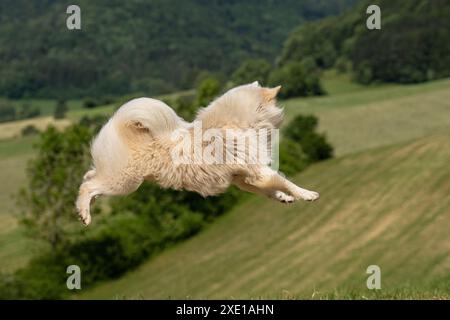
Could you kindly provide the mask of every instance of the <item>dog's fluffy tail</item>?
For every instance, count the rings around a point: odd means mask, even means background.
[[[128,102],[118,109],[112,119],[117,126],[126,126],[139,129],[144,129],[153,136],[159,136],[169,134],[179,127],[182,122],[185,122],[179,117],[178,117],[174,110],[161,101],[149,98],[138,98]]]
[[[91,153],[97,173],[107,170],[109,174],[113,174],[122,169],[127,165],[130,154],[130,148],[133,143],[139,143],[146,139],[170,135],[177,128],[184,123],[171,108],[161,101],[149,98],[140,98],[129,101],[119,108],[113,116],[103,127],[93,142],[91,148]]]

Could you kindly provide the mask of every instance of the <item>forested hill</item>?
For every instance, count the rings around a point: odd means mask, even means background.
[[[450,76],[450,0],[410,0],[406,1],[396,0],[364,0],[350,10],[340,15],[309,23],[304,23],[292,32],[285,43],[282,55],[279,60],[281,65],[291,62],[299,62],[310,64],[315,64],[321,68],[335,68],[342,71],[353,71],[356,80],[362,83],[385,82],[413,83],[426,81]],[[367,30],[366,25],[367,14],[366,10],[371,3],[379,6],[381,10],[381,30]]]
[[[205,71],[225,75],[234,70],[244,59],[262,57],[272,60],[278,55],[282,44],[292,28],[305,21],[313,20],[337,13],[354,4],[358,0],[286,0],[282,1],[266,0],[126,0],[89,0],[67,1],[45,0],[36,1],[22,0],[2,0],[0,4],[0,95],[15,98],[27,96],[64,98],[91,95],[117,94],[140,91],[152,94],[193,87],[195,80]],[[80,5],[82,30],[69,31],[66,27],[66,7],[71,4]]]

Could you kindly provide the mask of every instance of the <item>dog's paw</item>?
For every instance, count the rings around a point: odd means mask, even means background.
[[[308,201],[313,201],[319,198],[319,193],[315,192],[316,191],[303,190],[300,194],[300,196],[303,200]]]
[[[295,198],[280,191],[276,191],[274,196],[276,197],[274,198],[283,203],[293,203],[295,200]]]
[[[88,210],[80,210],[78,214],[79,214],[80,221],[86,226],[88,226],[90,224],[91,220],[91,216]]]

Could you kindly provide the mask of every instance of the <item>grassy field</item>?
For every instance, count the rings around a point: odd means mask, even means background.
[[[8,100],[0,98],[0,102],[13,105],[15,108],[19,109],[26,104],[29,107],[35,107],[39,108],[40,112],[40,116],[52,116],[54,112],[57,100],[47,99],[32,99]],[[67,106],[70,110],[82,110],[82,100],[70,100],[66,102]]]
[[[249,298],[310,297],[317,298],[376,297],[375,293],[365,289],[367,265],[379,265],[382,273],[382,291],[377,293],[380,297],[418,295],[430,298],[448,298],[450,293],[450,243],[448,236],[450,197],[450,134],[435,135],[412,142],[353,154],[313,166],[295,178],[295,182],[321,192],[321,199],[314,203],[300,203],[288,206],[256,197],[224,216],[199,235],[159,255],[123,278],[99,286],[81,296],[83,298]],[[430,289],[432,282],[440,282],[439,289]]]
[[[388,85],[366,87],[351,83],[344,75],[328,74],[324,83],[329,96],[294,99],[281,102],[285,108],[287,122],[297,114],[313,113],[320,118],[320,130],[325,132],[336,150],[337,159],[312,167],[298,177],[302,185],[318,189],[322,194],[320,202],[285,207],[255,197],[232,213],[223,217],[198,236],[181,245],[171,249],[121,280],[102,285],[81,297],[136,297],[141,294],[146,298],[167,297],[253,297],[295,298],[410,297],[447,297],[449,290],[447,286],[434,292],[441,275],[449,276],[448,241],[443,233],[446,221],[443,212],[449,211],[449,169],[443,165],[448,162],[450,115],[450,79],[410,86]],[[0,185],[0,270],[11,271],[24,264],[32,254],[32,247],[17,224],[14,194],[25,182],[26,161],[33,155],[32,145],[37,137],[2,139],[1,133],[16,130],[10,123],[0,124],[0,179],[7,182]],[[383,289],[381,293],[364,291],[365,268],[370,264],[380,264],[383,274]],[[67,115],[68,121],[75,121],[87,114],[110,114],[116,109],[113,105],[87,110],[74,102]],[[41,117],[32,121],[43,122],[47,118]],[[404,272],[399,270],[398,265],[405,265]],[[186,260],[186,270],[181,270]]]
[[[26,182],[26,164],[32,155],[32,145],[36,141],[37,137],[25,137],[27,138],[12,139],[4,141],[0,141],[0,180],[4,183],[0,183],[0,251],[1,271],[10,271],[26,263],[31,255],[31,242],[25,237],[22,229],[18,226],[17,217],[17,211],[15,205],[15,197],[20,187],[24,186]]]
[[[325,132],[335,149],[337,156],[381,146],[402,142],[439,132],[448,132],[450,125],[450,80],[448,79],[425,84],[405,86],[393,85],[362,88],[355,85],[350,85],[343,78],[337,83],[334,77],[329,86],[330,96],[305,99],[300,98],[288,100],[284,104],[288,121],[298,114],[303,113],[315,114],[320,120],[320,130]]]

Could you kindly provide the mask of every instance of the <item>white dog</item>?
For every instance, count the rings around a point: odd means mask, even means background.
[[[232,184],[246,191],[263,195],[281,202],[290,203],[299,199],[312,201],[318,198],[320,194],[299,187],[269,167],[269,161],[249,162],[248,152],[235,153],[235,143],[228,145],[221,133],[225,130],[233,129],[240,130],[253,129],[259,135],[267,135],[269,131],[279,127],[283,118],[283,110],[277,107],[275,98],[281,87],[271,88],[260,87],[257,82],[233,88],[201,110],[193,123],[189,123],[178,117],[174,110],[161,101],[148,98],[140,98],[132,100],[121,106],[101,130],[92,143],[91,150],[94,167],[84,175],[76,205],[81,220],[86,226],[91,222],[90,207],[92,200],[100,195],[124,195],[134,192],[144,180],[154,181],[164,188],[195,191],[204,196],[221,194]],[[198,123],[202,124],[202,130],[215,129],[215,138],[205,145],[217,144],[225,146],[224,154],[237,156],[242,161],[216,163],[196,161],[179,162],[174,157],[174,150],[186,150],[195,157],[199,151],[192,148],[192,144],[186,144],[195,133],[194,123]],[[216,155],[222,156],[221,152],[216,151]]]

